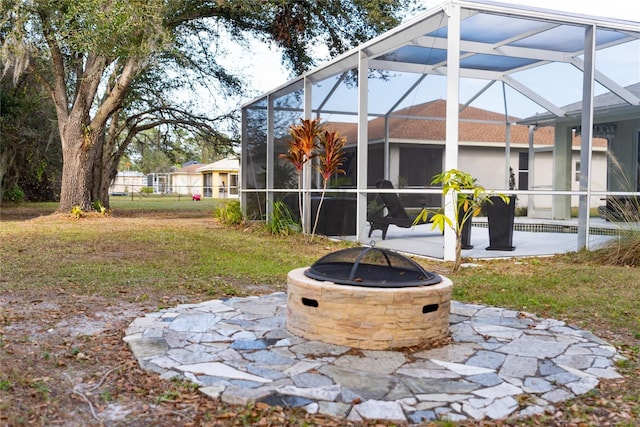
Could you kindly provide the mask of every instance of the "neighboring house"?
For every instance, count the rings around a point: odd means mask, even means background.
[[[169,178],[171,191],[175,194],[184,195],[202,194],[203,182],[203,175],[197,170],[204,165],[196,162],[190,162],[185,164],[180,168],[170,173]]]
[[[203,185],[202,192],[202,197],[227,198],[238,198],[238,180],[240,163],[238,158],[234,157],[230,157],[205,165],[201,165],[195,170],[202,174]]]
[[[458,167],[478,179],[478,183],[488,189],[507,188],[509,184],[504,182],[507,168],[511,167],[515,177],[515,189],[521,190],[538,189],[552,190],[554,132],[552,128],[514,124],[520,119],[509,116],[510,129],[509,160],[505,160],[507,133],[506,119],[503,114],[469,106],[460,111]],[[384,178],[385,135],[388,131],[389,151],[389,178],[397,188],[429,188],[432,177],[443,170],[446,124],[445,116],[446,100],[435,100],[396,111],[386,118],[381,117],[370,120],[368,126],[369,145],[368,162],[368,186],[374,186],[376,181]],[[605,139],[594,139],[592,162],[592,187],[605,191],[607,180],[607,144]],[[357,140],[356,123],[340,123],[330,122],[326,125],[347,138],[349,154],[344,166],[348,176],[355,183],[354,153]],[[529,216],[550,217],[552,197],[541,195],[533,197],[519,197],[518,205],[528,207]],[[580,138],[574,135],[572,149],[572,190],[579,190]],[[432,206],[440,206],[441,202],[439,195],[434,195],[426,202]],[[418,206],[424,202],[425,196],[414,197]],[[597,199],[591,201],[594,207],[602,203]],[[535,169],[535,176],[528,172]],[[535,162],[535,168],[530,166]]]
[[[632,105],[621,97],[612,93],[606,93],[593,97],[593,127],[592,132],[594,144],[591,176],[591,191],[640,192],[640,83],[636,83],[620,89],[628,98],[636,100],[636,104]],[[582,103],[578,102],[562,107],[565,117],[558,117],[547,113],[537,115],[523,120],[519,123],[541,126],[541,130],[553,128],[556,142],[555,149],[561,154],[565,149],[565,135],[574,130],[573,150],[574,155],[571,160],[556,155],[555,168],[566,173],[555,175],[555,188],[561,190],[568,189],[567,181],[572,180],[571,190],[576,190],[576,181],[580,165],[579,159],[575,158],[576,141],[575,132],[580,132],[582,115]],[[557,196],[554,200],[554,219],[568,218],[569,204],[567,196]],[[606,147],[605,174],[603,179],[600,163],[596,161],[596,150],[599,145]],[[570,206],[575,206],[577,197],[572,196]],[[602,195],[594,198],[602,204]],[[570,169],[571,175],[566,174]]]
[[[203,164],[196,162],[189,162],[169,173],[152,173],[145,175],[140,172],[118,172],[115,180],[109,189],[109,193],[118,195],[141,191],[141,187],[152,187],[154,194],[172,194],[192,196],[198,194],[204,197],[227,198],[238,198],[239,158],[227,158],[208,164]]]
[[[146,186],[146,177],[143,173],[134,171],[122,171],[117,173],[114,182],[109,187],[109,193],[112,195],[125,195],[140,192],[142,187]]]
[[[152,189],[152,194],[170,194],[172,191],[170,185],[170,174],[166,172],[160,172],[158,173],[150,173],[146,175],[146,186]]]

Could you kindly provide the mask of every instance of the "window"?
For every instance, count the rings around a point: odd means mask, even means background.
[[[212,173],[205,173],[203,176],[203,197],[213,197],[212,186]]]
[[[238,174],[233,173],[229,175],[229,193],[232,194],[237,195],[238,193]]]

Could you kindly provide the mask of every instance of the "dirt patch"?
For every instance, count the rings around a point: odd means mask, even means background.
[[[76,426],[109,425],[146,426],[213,425],[229,421],[228,413],[236,413],[232,409],[199,394],[190,383],[162,381],[157,374],[145,372],[140,368],[122,339],[124,331],[131,321],[168,303],[162,296],[148,296],[144,303],[121,302],[117,304],[99,297],[80,297],[62,292],[55,295],[26,291],[19,291],[2,295],[1,303],[2,367],[0,425],[14,426],[23,424]],[[264,407],[255,417],[269,419],[271,410]]]

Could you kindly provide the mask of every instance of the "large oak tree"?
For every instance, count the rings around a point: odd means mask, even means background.
[[[65,212],[77,205],[88,210],[96,200],[108,205],[105,183],[96,186],[96,180],[103,180],[113,168],[113,146],[108,145],[110,125],[117,123],[136,80],[153,70],[189,70],[229,90],[239,89],[238,81],[219,64],[211,44],[222,44],[230,38],[238,42],[250,36],[274,44],[283,51],[285,60],[293,71],[303,71],[313,63],[312,48],[320,43],[328,47],[331,55],[336,55],[397,24],[400,14],[408,8],[411,0],[85,0],[3,0],[0,7],[1,58],[5,70],[10,69],[17,73],[27,70],[37,77],[54,102],[63,155],[63,168],[59,210]]]

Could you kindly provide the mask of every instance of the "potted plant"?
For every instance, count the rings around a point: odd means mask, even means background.
[[[485,249],[490,250],[512,251],[516,248],[513,245],[513,233],[515,214],[516,197],[512,196],[505,199],[498,197],[490,197],[490,203],[486,204],[490,245]],[[510,168],[509,190],[515,190],[515,177],[512,168]]]
[[[449,204],[453,203],[454,218],[449,218],[444,212],[431,212],[433,228],[439,227],[442,232],[447,225],[456,233],[456,248],[453,272],[458,272],[461,262],[461,252],[463,245],[463,232],[470,233],[472,218],[479,215],[484,204],[492,204],[491,197],[482,186],[477,184],[477,180],[468,173],[455,169],[451,169],[433,177],[432,184],[441,184],[445,207]],[[425,208],[416,217],[414,224],[420,223],[428,218],[430,212]],[[508,203],[508,196],[498,195],[499,199]],[[469,247],[469,233],[465,242]]]

